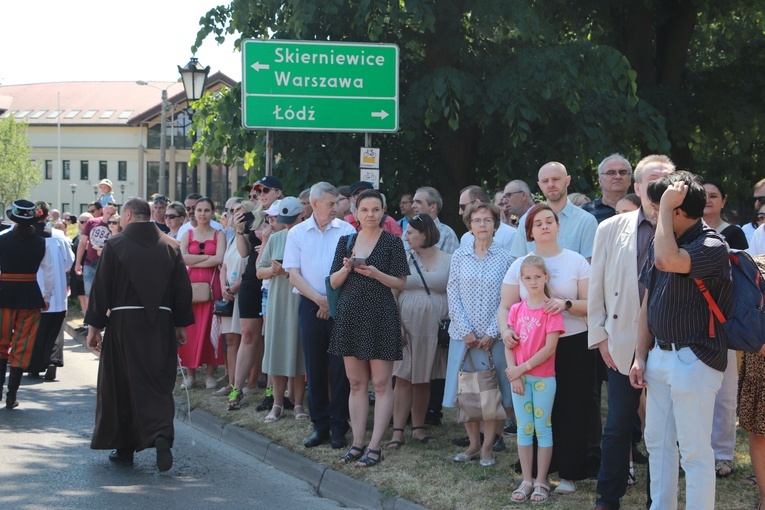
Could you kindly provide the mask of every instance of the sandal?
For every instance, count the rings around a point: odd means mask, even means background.
[[[364,450],[365,446],[359,447],[355,446],[351,446],[348,452],[342,457],[337,461],[341,464],[346,464],[359,459],[363,457]],[[357,451],[359,453],[353,453]]]
[[[298,420],[307,420],[311,417],[305,412],[303,405],[295,405],[294,407],[294,411],[295,419]]]
[[[533,491],[533,487],[531,483],[526,481],[522,481],[518,488],[512,492],[511,497],[511,501],[519,503],[524,502],[528,500],[531,495]]]
[[[270,413],[264,418],[263,422],[270,423],[278,420],[283,417],[283,406],[274,404],[271,409]],[[278,414],[276,411],[278,408]]]
[[[228,411],[240,410],[241,406],[241,403],[243,399],[243,393],[241,389],[234,388],[229,395],[228,400]]]
[[[549,497],[550,486],[547,483],[537,482],[533,484],[535,489],[530,498],[533,503],[545,503],[548,501]]]
[[[752,474],[741,481],[746,485],[757,485],[757,482],[756,475]]]
[[[363,456],[356,462],[355,467],[371,467],[380,463],[383,459],[381,450],[373,450],[368,448]],[[376,456],[371,458],[370,454]]]
[[[398,449],[405,444],[405,442],[402,438],[402,440],[392,440],[386,444],[386,448],[394,449]],[[404,432],[404,429],[400,428],[393,428],[393,432]]]
[[[733,466],[731,460],[716,460],[715,465],[715,471],[717,477],[722,478],[729,476],[733,471]]]
[[[422,444],[429,444],[429,442],[434,438],[430,437],[432,436],[426,435],[421,438],[415,438],[412,434],[412,438],[417,440],[418,441]],[[428,427],[424,426],[412,426],[411,429],[413,433],[414,430],[423,429],[428,429]]]

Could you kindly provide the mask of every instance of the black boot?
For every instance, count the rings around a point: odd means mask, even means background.
[[[2,359],[0,362],[0,401],[2,401],[3,390],[5,385],[6,373],[8,361],[7,359]]]
[[[16,368],[12,367],[10,370],[8,386],[8,392],[6,398],[6,408],[12,409],[18,406],[16,398],[17,391],[20,385],[23,372],[22,368]]]

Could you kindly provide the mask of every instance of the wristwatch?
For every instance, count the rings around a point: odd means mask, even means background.
[[[567,299],[565,301],[565,306],[567,310],[571,308],[572,307],[572,303],[571,300]]]

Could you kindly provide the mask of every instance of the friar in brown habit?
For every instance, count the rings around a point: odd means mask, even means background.
[[[176,377],[177,347],[186,341],[186,326],[194,323],[191,286],[177,241],[164,234],[150,221],[151,215],[149,204],[141,198],[131,198],[124,205],[120,220],[124,230],[106,241],[96,272],[85,318],[88,327],[88,347],[100,354],[95,428],[91,444],[91,449],[115,449],[108,458],[119,465],[132,466],[134,452],[156,447],[157,466],[161,472],[172,468],[174,402],[172,394]],[[106,332],[103,340],[100,332],[105,326]]]

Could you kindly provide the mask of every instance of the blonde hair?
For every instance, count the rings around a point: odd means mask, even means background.
[[[523,271],[524,267],[532,267],[540,269],[544,274],[549,276],[549,272],[547,268],[544,260],[542,257],[535,255],[527,255],[523,260],[520,267],[520,276],[523,277]],[[544,293],[548,298],[552,297],[548,284],[549,283],[545,283],[544,288]]]

